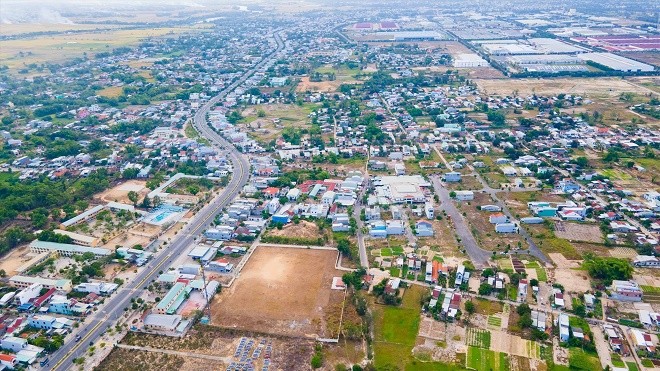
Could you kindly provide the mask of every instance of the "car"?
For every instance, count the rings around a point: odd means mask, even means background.
[[[81,340],[81,336],[80,335],[76,335],[75,340],[75,342],[79,342]]]
[[[43,367],[47,365],[48,365],[49,361],[49,359],[47,358],[45,359],[40,362],[40,366]]]

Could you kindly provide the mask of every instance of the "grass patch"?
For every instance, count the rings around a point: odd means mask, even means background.
[[[394,256],[395,255],[401,255],[405,252],[404,251],[403,247],[399,246],[394,246],[396,247],[392,247],[391,250]]]
[[[387,256],[392,256],[392,249],[388,248],[384,248],[380,249],[380,255],[384,257]]]
[[[639,369],[636,363],[634,362],[626,362],[626,365],[629,371],[639,371]]]
[[[401,273],[401,270],[399,268],[395,267],[391,267],[390,269],[390,273],[391,277],[400,277]]]
[[[640,287],[642,290],[644,294],[660,294],[660,287],[651,286],[647,285],[640,285]]]
[[[568,241],[557,237],[547,237],[541,240],[537,240],[536,242],[544,252],[549,253],[561,253],[566,259],[573,260],[577,260],[582,259],[582,257],[572,244]]]
[[[505,353],[497,352],[470,346],[468,349],[467,360],[467,367],[471,369],[480,370],[505,371],[509,371],[509,363],[507,355]]]
[[[548,278],[547,277],[547,273],[544,268],[536,268],[537,277],[538,281],[543,282],[547,282]]]
[[[467,332],[466,339],[466,343],[468,346],[472,346],[480,348],[489,349],[491,341],[491,333],[487,330],[476,328],[469,328]]]
[[[642,366],[651,368],[655,366],[654,365],[653,362],[649,359],[642,359],[641,362]]]
[[[535,261],[531,261],[533,262],[527,262],[529,263],[525,264],[525,268],[535,269],[540,267],[539,263]]]
[[[599,358],[596,356],[591,355],[585,352],[579,348],[571,348],[569,351],[569,367],[574,370],[597,370],[601,369]]]
[[[503,311],[503,304],[499,302],[478,298],[477,298],[472,301],[475,305],[475,312],[479,314],[486,315],[491,315],[499,313]]]
[[[612,353],[611,356],[612,365],[616,367],[621,367],[621,368],[625,367],[625,363],[622,360],[619,354],[615,353]]]
[[[501,327],[502,321],[503,320],[499,317],[495,316],[490,315],[492,316],[488,316],[488,324],[492,326],[499,327],[497,328]]]
[[[518,289],[518,287],[516,286],[511,285],[507,285],[507,294],[508,300],[513,301],[517,301]]]

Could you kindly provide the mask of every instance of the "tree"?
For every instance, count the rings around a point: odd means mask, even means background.
[[[531,308],[526,303],[522,303],[524,304],[519,305],[516,310],[518,314],[518,315],[522,316],[525,314],[530,314],[531,312]]]
[[[471,300],[465,302],[465,309],[468,314],[472,314],[475,312],[476,308],[474,304]]]
[[[478,291],[479,295],[489,295],[492,291],[493,289],[491,285],[487,283],[482,283],[479,287]]]
[[[582,156],[581,156],[577,158],[576,157],[575,164],[583,168],[588,167],[589,165],[588,159],[586,157]]]
[[[136,207],[139,196],[139,195],[137,192],[133,191],[129,191],[127,195],[129,200],[134,204],[132,205]]]
[[[525,314],[521,316],[518,322],[518,325],[522,328],[528,328],[532,326],[533,322],[530,313],[525,313]]]
[[[451,191],[449,194],[450,198],[454,198],[456,197],[456,193],[455,191]]]
[[[633,268],[627,260],[610,257],[605,258],[597,257],[592,254],[586,254],[585,259],[584,266],[587,270],[590,276],[594,278],[603,280],[606,285],[610,284],[612,280],[626,280],[632,278]]]
[[[126,168],[122,173],[122,177],[125,179],[136,179],[139,172],[139,170],[135,168]]]

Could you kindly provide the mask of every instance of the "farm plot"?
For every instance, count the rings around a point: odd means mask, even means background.
[[[509,334],[503,331],[491,331],[491,350],[533,359],[540,359],[540,347],[538,343],[524,339],[519,336]]]
[[[467,368],[476,370],[509,371],[509,361],[507,355],[504,353],[496,352],[480,348],[470,346],[468,349],[466,364]]]
[[[579,241],[599,243],[603,241],[603,236],[599,226],[594,224],[588,224],[572,223],[559,221],[555,223],[555,235],[560,238],[566,239],[572,241]]]
[[[224,291],[212,302],[213,310],[212,324],[222,327],[306,337],[322,336],[331,331],[325,328],[324,313],[329,306],[342,300],[344,294],[330,289],[333,276],[341,276],[343,272],[333,269],[337,255],[335,251],[286,248],[276,248],[259,246],[243,269],[240,276],[229,290]]]
[[[476,328],[469,328],[467,332],[466,342],[467,346],[488,349],[490,348],[491,338],[491,333],[487,330]]]
[[[488,325],[491,326],[498,328],[501,328],[502,323],[502,319],[500,317],[492,315],[488,316]]]

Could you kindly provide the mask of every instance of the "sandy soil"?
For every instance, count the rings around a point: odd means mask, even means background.
[[[567,292],[585,292],[591,289],[590,280],[585,271],[570,269],[556,268],[554,274],[556,283],[562,284]]]
[[[139,195],[139,200],[143,199],[150,191],[146,186],[146,181],[130,180],[110,189],[104,192],[99,196],[102,200],[107,202],[114,201],[124,203],[130,205],[133,203],[128,199],[128,193],[131,191],[136,191]]]
[[[517,79],[495,80],[480,79],[475,81],[481,91],[488,94],[507,95],[511,95],[515,91],[521,96],[527,96],[535,93],[541,95],[554,95],[562,93],[571,94],[576,94],[587,97],[600,96],[618,96],[624,92],[630,92],[642,94],[649,93],[645,88],[641,88],[625,80],[618,78],[581,79],[577,78],[558,78],[556,79]]]
[[[12,250],[6,255],[0,259],[0,269],[4,270],[8,276],[14,275],[16,273],[16,269],[20,267],[31,259],[34,256],[28,255],[29,249],[27,245]]]
[[[595,225],[564,222],[556,222],[555,234],[557,237],[566,239],[570,241],[579,241],[594,242],[598,243],[603,241],[603,236],[599,226]]]
[[[360,82],[358,81],[337,81],[339,80],[331,81],[327,81],[313,82],[309,81],[309,77],[301,77],[296,89],[297,92],[304,92],[308,91],[317,92],[336,92],[341,84],[345,83],[348,84],[355,84]]]
[[[269,235],[278,236],[294,237],[305,238],[316,238],[320,237],[318,226],[314,223],[302,220],[301,220],[299,224],[295,224],[291,223],[284,226],[281,230],[277,229],[273,229],[268,232]]]
[[[334,264],[338,253],[327,250],[291,249],[260,246],[253,254],[232,287],[215,298],[212,304],[213,324],[223,327],[307,337],[315,337],[323,333],[323,321],[324,309],[343,298],[343,293],[330,288],[333,276],[341,276],[342,272],[334,270]]]

